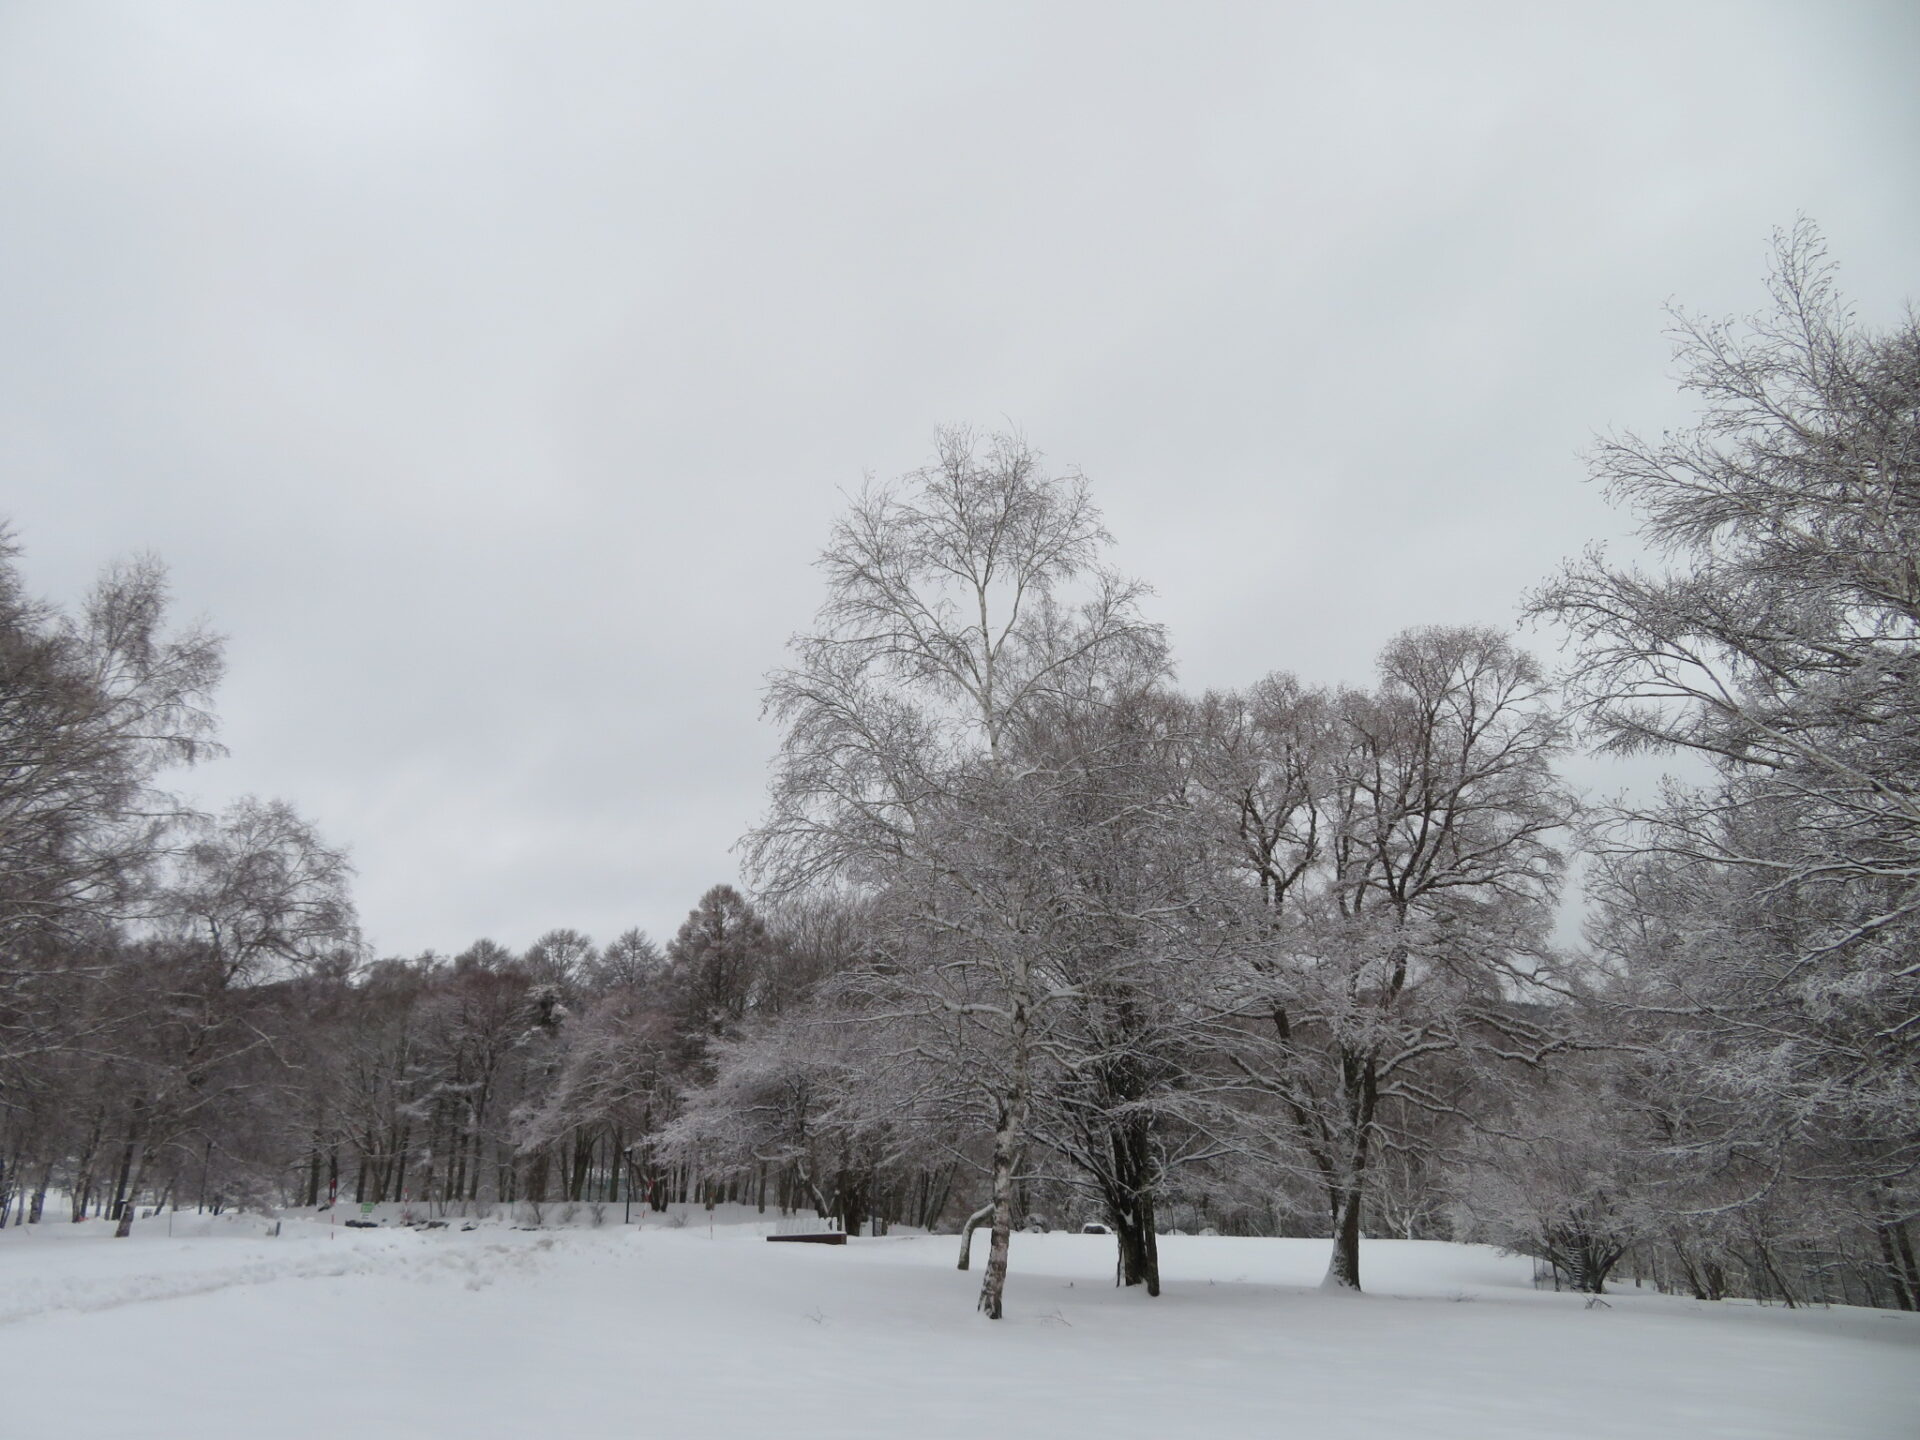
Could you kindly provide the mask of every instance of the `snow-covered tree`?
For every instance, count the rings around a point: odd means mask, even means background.
[[[1413,1138],[1394,1121],[1409,1109],[1445,1113],[1458,1109],[1462,1095],[1443,1070],[1445,1058],[1471,1052],[1532,1060],[1556,1043],[1549,1024],[1513,1001],[1542,977],[1563,859],[1554,842],[1575,808],[1552,768],[1565,739],[1537,665],[1497,632],[1475,629],[1425,629],[1403,633],[1381,655],[1379,688],[1371,692],[1315,692],[1276,676],[1245,697],[1211,696],[1205,708],[1211,743],[1197,770],[1243,876],[1238,962],[1222,1042],[1248,1097],[1246,1134],[1282,1164],[1300,1163],[1322,1191],[1334,1239],[1327,1284],[1359,1289],[1359,1250],[1368,1171],[1378,1151]]]
[[[1821,1177],[1831,1195],[1870,1193],[1893,1251],[1920,1210],[1920,969],[1912,961],[1920,935],[1920,406],[1920,320],[1911,315],[1879,333],[1861,327],[1838,294],[1817,233],[1805,223],[1777,238],[1769,311],[1740,323],[1676,316],[1683,384],[1703,405],[1695,425],[1651,440],[1627,433],[1601,442],[1593,472],[1636,516],[1660,568],[1615,565],[1597,551],[1570,565],[1532,598],[1533,612],[1566,627],[1576,644],[1569,684],[1594,737],[1606,750],[1694,754],[1714,772],[1704,785],[1669,784],[1655,802],[1619,810],[1605,839],[1606,949],[1632,994],[1700,1059],[1694,1080],[1732,1105],[1746,1132],[1716,1142],[1785,1176]]]
[[[1530,1071],[1523,1080],[1483,1097],[1481,1120],[1465,1147],[1452,1186],[1463,1221],[1461,1237],[1485,1241],[1552,1263],[1575,1290],[1600,1295],[1613,1268],[1640,1242],[1659,1233],[1678,1197],[1661,1183],[1673,1173],[1672,1155],[1659,1141],[1660,1107],[1643,1083],[1641,1067],[1619,1052],[1598,1051],[1560,1057],[1551,1071]]]
[[[1033,1094],[1035,1136],[1067,1163],[1064,1180],[1092,1197],[1096,1212],[1116,1237],[1119,1281],[1159,1294],[1156,1200],[1169,1176],[1213,1149],[1207,1128],[1194,1122],[1204,1109],[1218,940],[1206,927],[1214,849],[1186,791],[1193,751],[1186,707],[1160,688],[1077,696],[1045,708],[1017,746],[1018,763],[1048,779],[1034,794],[1046,807],[1040,818],[1052,919],[1039,959],[1048,1012]]]
[[[1010,744],[1023,721],[1055,696],[1161,670],[1162,638],[1136,612],[1141,590],[1101,567],[1107,537],[1080,477],[1048,475],[1023,441],[943,432],[936,464],[890,485],[869,486],[835,527],[821,561],[829,592],[813,630],[794,641],[795,664],[771,677],[767,708],[785,728],[769,814],[751,841],[754,870],[770,891],[789,894],[828,880],[891,890],[909,900],[919,926],[956,942],[917,953],[941,955],[916,993],[982,1035],[980,1076],[992,1128],[993,1233],[979,1307],[993,1319],[1001,1314],[1018,1166],[1028,1140],[1037,1025],[1049,1000],[1037,968],[1052,923],[1044,835],[1033,824],[1040,775],[1011,762]]]

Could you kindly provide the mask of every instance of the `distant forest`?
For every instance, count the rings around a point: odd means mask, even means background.
[[[1681,383],[1699,410],[1684,432],[1602,437],[1589,463],[1648,545],[1643,563],[1577,557],[1521,600],[1537,636],[1566,646],[1557,672],[1500,629],[1412,627],[1386,644],[1369,688],[1333,688],[1278,671],[1237,691],[1183,693],[1142,585],[1116,571],[1090,487],[1011,436],[945,430],[929,467],[861,491],[825,540],[821,607],[765,693],[782,735],[767,811],[744,841],[747,893],[716,885],[667,940],[553,930],[521,953],[483,939],[452,955],[373,958],[360,941],[346,855],[278,799],[196,814],[171,789],[180,770],[216,753],[217,640],[171,621],[157,564],[117,566],[71,610],[29,595],[11,538],[0,562],[0,1226],[101,1219],[125,1234],[156,1210],[407,1200],[433,1216],[512,1206],[525,1223],[607,1218],[608,1206],[735,1202],[866,1226],[986,1231],[980,1309],[998,1317],[1015,1231],[1096,1221],[1115,1235],[1118,1281],[1158,1293],[1157,1236],[1172,1231],[1327,1236],[1330,1286],[1360,1288],[1368,1236],[1484,1241],[1530,1255],[1595,1295],[1622,1273],[1699,1297],[1920,1308],[1920,436],[1920,320],[1864,329],[1841,300],[1815,230],[1778,236],[1767,311],[1737,323],[1674,315]],[[1584,800],[1562,774],[1579,750],[1688,756],[1692,781],[1626,803]],[[1587,889],[1584,942],[1553,941],[1570,865]]]

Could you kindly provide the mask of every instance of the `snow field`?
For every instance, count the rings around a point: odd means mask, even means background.
[[[291,1218],[278,1238],[241,1216],[198,1237],[169,1239],[149,1221],[130,1241],[113,1242],[105,1225],[28,1227],[0,1238],[0,1436],[227,1437],[490,1440],[494,1437],[889,1437],[1259,1437],[1595,1440],[1599,1437],[1908,1437],[1920,1404],[1920,1316],[1843,1309],[1798,1312],[1625,1293],[1589,1310],[1583,1297],[1532,1290],[1529,1263],[1480,1248],[1425,1242],[1367,1242],[1364,1297],[1319,1292],[1326,1242],[1165,1237],[1166,1293],[1156,1301],[1113,1289],[1111,1240],[1070,1234],[1016,1237],[1006,1320],[992,1325],[971,1313],[978,1272],[954,1272],[954,1237],[857,1238],[844,1248],[764,1244],[768,1223],[559,1230],[342,1230]]]

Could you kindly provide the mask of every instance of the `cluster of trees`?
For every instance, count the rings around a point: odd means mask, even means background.
[[[286,807],[249,802],[218,821],[181,814],[153,789],[162,766],[204,753],[217,652],[201,635],[163,641],[153,572],[111,575],[85,618],[69,621],[6,591],[4,743],[25,756],[0,798],[0,1215],[35,1220],[48,1192],[129,1220],[136,1202],[408,1198],[441,1206],[727,1199],[928,1228],[989,1229],[979,1308],[997,1318],[1020,1226],[1098,1221],[1116,1236],[1118,1282],[1158,1293],[1157,1237],[1172,1228],[1330,1236],[1329,1287],[1358,1290],[1365,1234],[1485,1239],[1537,1256],[1573,1287],[1598,1292],[1618,1269],[1691,1293],[1920,1307],[1911,1225],[1920,1206],[1920,393],[1920,325],[1866,333],[1837,300],[1816,236],[1804,227],[1780,240],[1772,312],[1738,327],[1682,319],[1680,342],[1704,414],[1687,433],[1603,441],[1595,469],[1641,522],[1657,570],[1587,554],[1529,597],[1529,612],[1570,639],[1566,672],[1554,677],[1501,631],[1418,627],[1387,644],[1370,688],[1323,688],[1277,673],[1239,691],[1183,694],[1141,586],[1112,571],[1089,489],[1012,437],[943,433],[934,465],[858,496],[823,552],[827,599],[767,694],[783,735],[769,811],[746,845],[762,913],[727,886],[710,891],[663,950],[633,931],[604,947],[557,929],[520,955],[483,941],[454,958],[358,963],[342,863]],[[1668,782],[1652,803],[1583,803],[1560,772],[1577,746],[1701,756],[1706,781]],[[1568,865],[1586,859],[1586,943],[1554,943]]]
[[[484,939],[456,955],[363,961],[353,935],[343,862],[284,806],[245,802],[222,819],[184,817],[177,851],[148,860],[156,870],[191,872],[197,886],[154,884],[136,922],[86,915],[81,940],[50,942],[8,972],[7,1045],[0,1066],[0,1224],[42,1222],[51,1195],[68,1219],[109,1218],[126,1236],[142,1207],[325,1206],[340,1201],[417,1201],[422,1215],[496,1205],[581,1204],[739,1198],[742,1188],[687,1161],[661,1159],[653,1145],[686,1088],[706,1078],[709,1040],[774,1014],[817,964],[805,926],[777,939],[731,886],[711,889],[664,951],[636,929],[601,947],[574,929],[550,930],[521,953]],[[775,1201],[791,1206],[804,1197],[775,1175]]]
[[[1769,312],[1740,326],[1679,317],[1686,386],[1704,402],[1699,424],[1682,434],[1609,437],[1595,455],[1595,472],[1638,517],[1665,570],[1613,567],[1596,555],[1569,566],[1530,601],[1573,636],[1568,704],[1604,750],[1691,753],[1712,777],[1599,815],[1588,998],[1616,1058],[1585,1092],[1598,1125],[1585,1139],[1557,1121],[1561,1158],[1585,1157],[1610,1203],[1552,1220],[1604,1254],[1658,1237],[1695,1292],[1780,1294],[1837,1293],[1843,1275],[1875,1299],[1915,1308],[1920,1281],[1910,1234],[1920,1153],[1920,319],[1878,334],[1862,331],[1837,295],[1817,235],[1805,224],[1780,242]]]
[[[1104,1222],[1118,1237],[1120,1280],[1156,1289],[1155,1233],[1171,1220],[1330,1234],[1329,1285],[1358,1288],[1362,1231],[1484,1237],[1539,1256],[1577,1288],[1599,1291],[1617,1266],[1692,1293],[1920,1305],[1911,1227],[1920,1193],[1920,965],[1914,961],[1920,862],[1920,326],[1865,332],[1838,299],[1817,236],[1805,225],[1779,239],[1770,312],[1736,325],[1678,317],[1684,380],[1703,412],[1685,433],[1603,440],[1595,472],[1639,521],[1651,560],[1623,567],[1591,552],[1529,597],[1529,612],[1569,641],[1566,673],[1552,680],[1504,634],[1469,628],[1412,629],[1388,644],[1371,690],[1323,690],[1277,674],[1243,692],[1185,696],[1172,687],[1165,636],[1141,615],[1142,590],[1105,566],[1105,536],[1079,477],[1050,475],[1016,438],[944,435],[937,465],[859,497],[822,556],[829,597],[768,696],[785,735],[770,814],[751,842],[755,877],[767,895],[857,894],[870,957],[762,1032],[688,1101],[674,1135],[722,1164],[820,1149],[913,1170],[958,1154],[993,1230],[980,1308],[1000,1313],[1011,1231],[1034,1205]],[[1652,804],[1578,804],[1557,771],[1582,746],[1698,756],[1710,779],[1668,783]],[[1569,859],[1591,859],[1587,943],[1555,948],[1552,927]]]
[[[90,1208],[130,1227],[133,1197],[185,1186],[185,1156],[211,1124],[240,1131],[260,1121],[249,1082],[274,1043],[261,1019],[281,1002],[272,982],[351,954],[355,927],[345,860],[284,803],[245,799],[216,817],[192,813],[157,785],[164,771],[215,753],[210,697],[222,668],[218,640],[197,629],[168,632],[164,575],[151,561],[109,569],[73,615],[26,595],[10,537],[0,536],[0,1218],[38,1219],[51,1186],[67,1194],[77,1215]]]

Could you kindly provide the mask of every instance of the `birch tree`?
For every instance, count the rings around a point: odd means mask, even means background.
[[[209,701],[222,667],[220,640],[197,627],[169,628],[165,571],[152,559],[110,567],[72,613],[35,599],[25,590],[12,533],[0,523],[0,1105],[45,1083],[35,1072],[63,1052],[102,1045],[112,1015],[95,992],[122,927],[147,915],[158,861],[188,811],[160,785],[166,771],[219,753]]]
[[[793,640],[794,664],[771,677],[766,707],[785,729],[768,817],[749,842],[754,872],[774,895],[836,880],[912,895],[917,924],[952,937],[922,995],[982,1035],[990,1051],[992,1237],[978,1307],[992,1319],[1002,1315],[1018,1166],[1028,1141],[1037,1025],[1047,1001],[1036,964],[1048,917],[1042,858],[1028,823],[1034,776],[1009,762],[1010,740],[1022,720],[1060,692],[1086,687],[1088,674],[1156,673],[1165,665],[1161,633],[1138,615],[1142,589],[1102,566],[1107,537],[1082,477],[1046,473],[1036,453],[1016,438],[950,430],[938,436],[936,463],[890,484],[868,486],[838,522],[820,561],[828,592],[813,629]]]

